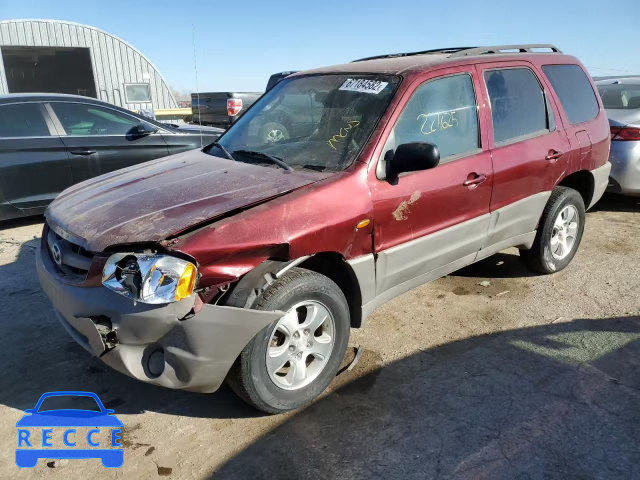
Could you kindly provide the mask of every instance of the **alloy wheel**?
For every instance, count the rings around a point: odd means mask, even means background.
[[[297,390],[311,383],[322,371],[326,365],[331,355],[335,341],[335,321],[329,309],[319,302],[310,300],[296,304],[278,321],[272,332],[266,354],[266,367],[270,378],[278,387],[288,390]]]
[[[553,257],[558,260],[566,258],[573,249],[576,242],[579,224],[579,215],[576,207],[572,205],[566,205],[559,213],[555,220],[551,234],[550,246]]]

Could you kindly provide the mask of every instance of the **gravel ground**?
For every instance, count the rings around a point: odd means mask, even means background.
[[[509,250],[404,295],[377,309],[361,331],[352,331],[351,344],[364,350],[354,370],[341,374],[318,402],[303,411],[281,416],[263,416],[240,402],[225,387],[212,396],[173,391],[143,384],[108,369],[72,341],[54,319],[49,302],[38,287],[33,257],[42,222],[39,218],[0,223],[0,478],[209,478],[459,478],[463,479],[640,478],[640,198],[605,197],[588,216],[583,242],[571,266],[553,276],[534,276],[521,265],[515,250]],[[13,462],[17,436],[15,424],[24,409],[32,407],[44,391],[83,390],[96,392],[124,423],[125,464],[121,469],[105,470],[98,460],[42,461],[33,469],[18,469]]]

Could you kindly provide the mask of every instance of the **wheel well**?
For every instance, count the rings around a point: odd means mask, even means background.
[[[593,176],[590,172],[582,170],[571,174],[564,178],[558,185],[574,189],[579,192],[583,199],[586,208],[588,208],[593,196],[594,190],[594,181]]]
[[[299,267],[308,269],[324,275],[334,281],[342,291],[345,296],[349,306],[352,327],[359,328],[362,322],[362,299],[359,284],[354,272],[350,266],[340,254],[332,252],[324,252],[314,255],[300,264]]]

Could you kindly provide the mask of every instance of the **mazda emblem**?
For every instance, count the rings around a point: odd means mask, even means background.
[[[58,243],[54,243],[51,248],[53,259],[57,265],[62,265],[62,253]]]

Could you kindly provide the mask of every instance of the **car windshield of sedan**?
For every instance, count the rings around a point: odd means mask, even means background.
[[[258,100],[219,140],[219,144],[208,147],[204,151],[220,157],[233,156],[234,160],[277,166],[274,157],[296,170],[306,168],[321,171],[339,171],[348,167],[356,158],[387,107],[399,81],[398,77],[377,75],[342,74],[295,77],[284,80]],[[271,156],[271,162],[264,156]]]

